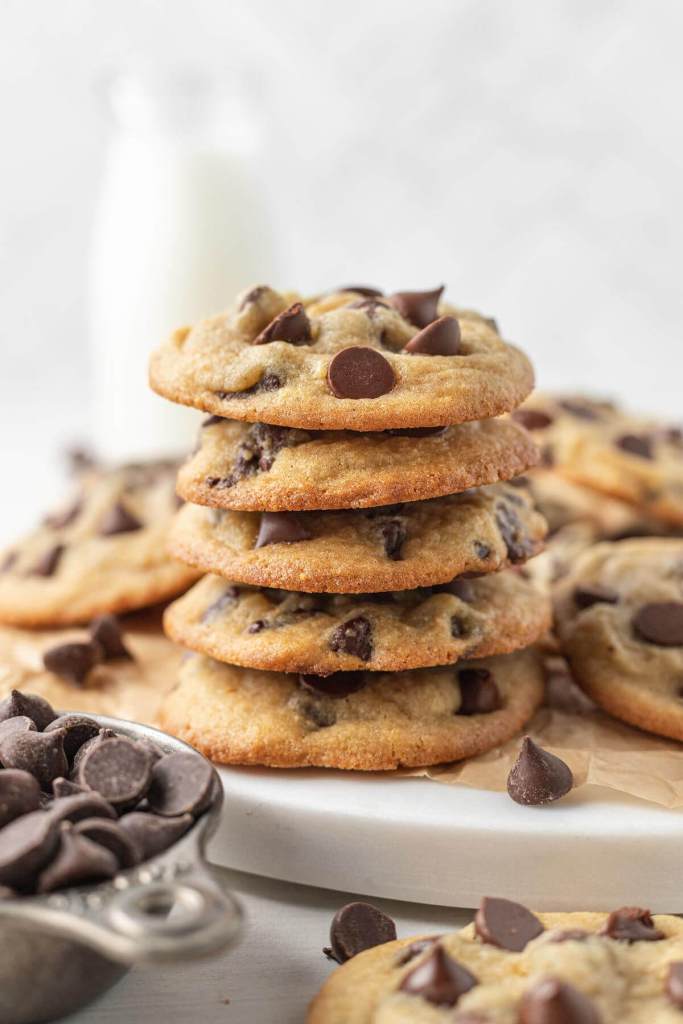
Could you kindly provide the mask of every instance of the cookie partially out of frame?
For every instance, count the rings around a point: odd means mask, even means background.
[[[165,550],[168,528],[179,504],[174,493],[175,463],[140,463],[115,469],[95,469],[81,475],[78,489],[71,502],[43,520],[41,525],[0,554],[0,622],[22,626],[55,626],[85,622],[103,613],[128,611],[155,604],[181,594],[198,577],[196,572],[169,557]]]
[[[387,942],[359,953],[333,972],[310,1007],[307,1024],[557,1024],[675,1024],[681,1017],[683,1002],[683,924],[679,918],[666,915],[650,916],[647,910],[634,907],[619,909],[610,914],[584,912],[535,914],[508,900],[485,899],[476,917],[477,924],[443,935],[418,936]]]
[[[292,293],[282,294],[262,285],[245,292],[228,312],[175,332],[151,357],[150,382],[155,391],[170,400],[232,419],[322,430],[378,430],[438,426],[488,418],[514,409],[531,392],[534,377],[529,361],[519,349],[503,340],[487,319],[440,303],[440,292],[366,296],[364,287],[339,290],[322,299],[304,300]]]
[[[163,626],[174,641],[224,662],[260,669],[321,674],[352,670],[395,671],[457,662],[461,658],[507,653],[532,644],[550,625],[549,601],[541,592],[513,569],[472,580],[457,579],[442,588],[360,595],[327,595],[241,587],[209,574],[166,610]]]
[[[457,492],[517,476],[536,463],[539,453],[525,430],[508,419],[496,419],[422,431],[358,433],[347,431],[306,431],[260,423],[249,424],[212,417],[202,427],[198,449],[180,471],[177,484],[178,493],[187,500],[199,504],[237,510],[290,511],[364,507],[429,498]]]
[[[572,573],[557,587],[556,624],[562,650],[569,661],[576,680],[595,702],[613,715],[633,725],[674,739],[683,740],[683,539],[644,538],[597,545],[577,557]]]
[[[677,527],[683,526],[683,436],[680,429],[654,420],[631,416],[612,404],[583,397],[534,394],[514,416],[530,430],[541,447],[546,461],[561,474],[590,488],[633,504],[645,514]]]
[[[503,483],[484,488],[425,501],[363,510],[265,514],[208,509],[188,504],[180,511],[170,533],[169,549],[173,555],[204,571],[221,574],[232,582],[314,592],[357,593],[407,589],[450,582],[455,576],[470,572],[486,573],[525,561],[542,549],[546,526],[525,490]]]
[[[532,648],[522,652],[454,666],[399,673],[344,673],[325,677],[263,672],[226,665],[199,655],[189,657],[181,666],[179,686],[165,699],[160,712],[161,726],[188,742],[218,763],[283,767],[312,766],[360,770],[378,770],[429,765],[459,759],[484,752],[513,736],[530,718],[542,699],[544,676],[541,658]]]

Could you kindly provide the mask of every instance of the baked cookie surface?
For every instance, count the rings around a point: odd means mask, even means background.
[[[595,702],[616,717],[644,729],[683,741],[683,539],[643,538],[596,545],[578,557],[570,574],[556,590],[556,626],[562,650],[570,663],[577,681]]]
[[[531,716],[542,699],[544,678],[541,658],[532,648],[522,652],[444,668],[434,668],[401,673],[343,673],[326,677],[261,672],[222,664],[200,655],[190,656],[181,666],[179,686],[165,699],[160,712],[161,726],[190,743],[218,763],[283,767],[311,766],[360,770],[379,770],[427,765],[464,758],[488,750],[516,733]]]
[[[250,424],[210,417],[201,430],[199,447],[180,471],[177,484],[179,495],[193,503],[238,510],[294,511],[303,510],[364,507],[429,498],[457,492],[516,476],[535,464],[539,455],[527,432],[509,419],[498,419],[424,431],[357,433],[346,431],[313,432],[258,423]]]
[[[168,528],[179,504],[174,493],[175,462],[132,465],[113,470],[94,469],[80,476],[79,490],[70,503],[44,520],[42,524],[0,555],[0,621],[21,626],[61,625],[84,622],[104,612],[121,612],[148,606],[178,595],[197,578],[197,573],[168,557],[165,550]]]
[[[471,925],[455,933],[398,940],[366,949],[335,970],[309,1008],[308,1024],[535,1024],[673,1024],[680,1020],[683,997],[683,924],[679,918],[663,915],[651,916],[638,908],[624,908],[609,915],[602,913],[544,913],[536,915],[506,900],[484,900],[494,931],[485,942]],[[522,947],[502,931],[506,915],[515,918],[529,940]],[[507,946],[494,945],[491,939],[507,942]]]
[[[439,426],[489,418],[514,409],[533,388],[533,373],[526,355],[502,339],[486,318],[439,303],[441,292],[366,296],[362,290],[343,290],[309,301],[262,286],[244,292],[229,312],[178,331],[153,354],[150,366],[150,386],[167,399],[232,419],[314,429],[382,430],[392,428]]]
[[[471,580],[456,580],[442,588],[359,595],[294,593],[281,590],[253,589],[231,585],[221,577],[207,576],[165,611],[164,623],[167,634],[178,643],[222,661],[247,667],[287,672],[323,674],[351,670],[394,671],[453,663],[460,659],[507,653],[532,644],[550,625],[549,601],[536,588],[512,570]]]
[[[558,472],[586,486],[631,503],[649,515],[675,526],[683,526],[683,438],[679,429],[651,420],[628,415],[609,402],[596,401],[582,396],[557,396],[538,393],[533,395],[515,414],[515,418],[530,430],[541,447],[546,463],[550,463]]]
[[[524,489],[498,483],[486,488],[419,502],[361,510],[291,513],[255,513],[208,509],[189,504],[180,510],[170,532],[169,549],[173,555],[207,572],[221,574],[232,582],[315,592],[351,593],[402,590],[448,582],[466,572],[485,573],[525,561],[542,549],[546,526]]]

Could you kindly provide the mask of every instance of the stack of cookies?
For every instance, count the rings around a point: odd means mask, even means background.
[[[518,569],[542,548],[546,525],[526,489],[513,480],[537,462],[538,452],[525,428],[506,416],[525,399],[534,382],[525,354],[501,339],[494,322],[441,302],[442,290],[384,295],[376,289],[351,285],[308,301],[261,286],[242,294],[232,311],[178,332],[152,356],[152,388],[169,399],[208,411],[196,451],[178,474],[178,493],[185,501],[170,532],[170,554],[208,574],[165,612],[165,629],[174,640],[198,653],[183,662],[179,685],[164,705],[161,724],[219,762],[279,766],[318,766],[373,770],[451,761],[486,751],[514,734],[530,718],[542,698],[542,666],[531,645],[549,627],[549,600]]]

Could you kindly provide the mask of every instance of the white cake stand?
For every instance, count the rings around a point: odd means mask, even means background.
[[[635,903],[657,912],[683,912],[683,812],[669,811],[589,785],[557,804],[542,808],[523,808],[511,802],[507,795],[440,784],[426,779],[400,778],[380,774],[221,768],[226,804],[221,826],[208,852],[213,860],[225,866],[273,878],[354,893],[456,907],[475,907],[486,893],[515,899],[539,910],[608,910]]]

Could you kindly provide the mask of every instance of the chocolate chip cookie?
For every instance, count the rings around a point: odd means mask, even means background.
[[[352,670],[395,671],[452,663],[462,658],[507,653],[533,643],[550,625],[549,602],[535,587],[512,570],[476,579],[458,579],[441,587],[365,595],[318,594],[240,587],[216,576],[207,576],[165,611],[164,628],[174,641],[224,662],[266,670],[323,674]]]
[[[450,582],[455,576],[470,572],[485,573],[523,562],[542,549],[546,523],[523,488],[498,483],[486,488],[419,502],[361,510],[290,513],[255,513],[207,509],[188,504],[181,510],[171,530],[169,545],[173,555],[208,572],[218,573],[233,582],[315,592],[349,593],[401,590]]]
[[[484,318],[441,303],[442,287],[428,292],[366,295],[364,286],[345,287],[321,299],[307,300],[260,286],[243,293],[229,312],[177,331],[151,358],[150,384],[162,396],[227,418],[317,430],[377,430],[439,426],[489,418],[516,408],[532,389],[534,373],[524,353],[501,339],[494,326]]]
[[[227,509],[281,511],[367,507],[434,497],[513,478],[535,464],[539,455],[527,432],[509,419],[496,419],[448,427],[355,433],[350,431],[308,431],[259,423],[248,424],[211,416],[202,427],[198,449],[178,473],[178,493],[190,502]]]
[[[570,664],[576,680],[595,702],[616,717],[644,729],[683,741],[683,539],[644,538],[597,545],[578,557],[572,572],[557,589],[556,624],[561,646]]]
[[[558,472],[583,485],[631,503],[648,515],[677,527],[683,526],[683,436],[680,429],[653,420],[631,416],[610,403],[593,400],[582,396],[553,396],[536,394],[513,416],[531,431],[540,444],[546,464],[551,464]]]
[[[226,665],[200,655],[189,657],[181,666],[179,686],[164,701],[160,715],[162,727],[191,743],[211,759],[219,763],[289,767],[311,766],[360,770],[378,770],[429,765],[469,757],[490,749],[514,735],[533,714],[543,695],[543,671],[540,655],[531,650],[449,667],[388,674],[365,672],[339,673],[327,676],[268,673]]]
[[[168,557],[165,551],[167,530],[179,503],[174,493],[175,462],[135,464],[113,470],[93,469],[80,476],[79,490],[68,504],[45,518],[42,524],[0,555],[0,621],[23,626],[60,625],[85,622],[102,613],[127,611],[160,602],[183,592],[197,577],[197,573]]]
[[[680,1019],[683,1006],[683,924],[678,917],[651,914],[645,909],[627,906],[610,913],[534,913],[507,899],[486,898],[477,912],[474,923],[457,932],[387,941],[358,953],[334,971],[310,1007],[307,1024],[440,1024],[631,1024],[673,1024]]]

